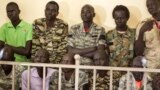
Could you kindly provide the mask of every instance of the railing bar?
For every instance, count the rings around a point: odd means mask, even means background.
[[[146,68],[148,69],[140,68],[133,68],[119,67],[110,67],[104,66],[106,67],[102,66],[88,66],[82,65],[80,66],[79,64],[78,68],[81,69],[87,69],[94,70],[92,69],[103,70],[110,70],[110,69],[118,71],[130,71],[145,72],[160,72],[160,69],[154,69]],[[42,66],[49,67],[60,68],[58,67],[65,68],[75,68],[76,65],[66,65],[62,64],[64,65],[60,64],[52,64],[38,63],[26,63],[22,62],[24,63],[16,62],[8,62],[0,61],[1,64],[16,65],[28,66],[26,65],[35,66]]]
[[[112,90],[113,86],[112,87],[113,77],[113,70],[110,70],[110,90]]]
[[[95,89],[96,87],[96,69],[94,69],[93,76],[93,90],[97,90]]]
[[[75,90],[78,90],[78,83],[79,75],[79,71],[78,67],[76,67],[75,76]]]
[[[43,68],[43,90],[45,90],[45,86],[46,76],[46,70],[47,70],[45,66]]]
[[[129,80],[130,76],[129,75],[129,71],[127,71],[127,84],[126,82],[127,86],[126,84],[127,88],[126,90],[130,90],[129,87]]]
[[[14,85],[15,81],[15,65],[12,65],[12,90],[16,89],[15,88],[15,83]],[[17,77],[16,78],[17,80]]]
[[[59,68],[59,72],[58,85],[58,90],[61,90],[61,84],[62,80],[61,82],[62,75],[61,77],[62,73],[61,75],[62,71],[62,68]]]
[[[144,86],[143,90],[147,90],[146,86],[147,84],[147,74],[148,73],[144,72],[144,78],[143,76],[144,82],[143,86],[144,84]]]
[[[27,77],[28,75],[27,80],[28,78],[27,82],[28,80],[27,85],[27,90],[30,90],[30,66],[28,64],[28,73]]]

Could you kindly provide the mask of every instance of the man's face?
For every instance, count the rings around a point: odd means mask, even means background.
[[[99,56],[101,55],[96,54],[94,57],[94,64],[97,66],[106,66],[106,62],[105,58],[101,57]]]
[[[45,11],[45,15],[47,20],[53,20],[57,17],[58,13],[58,7],[56,5],[52,4],[47,4]]]
[[[136,81],[138,81],[142,80],[143,76],[144,73],[142,72],[132,72],[133,75]],[[140,62],[133,62],[133,63],[132,67],[135,68],[143,68],[142,63]]]
[[[84,23],[85,22],[89,22],[93,21],[93,19],[95,15],[95,14],[92,8],[87,6],[85,7],[83,7],[81,11],[81,17]]]
[[[34,62],[37,63],[48,63],[49,62],[49,58],[47,54],[44,52],[40,50],[41,51],[37,51],[37,53],[35,55]]]
[[[115,11],[114,14],[114,19],[117,27],[121,27],[119,28],[126,26],[128,19],[126,15],[125,11],[119,10],[121,11]]]
[[[7,11],[7,15],[10,20],[13,21],[17,20],[19,17],[20,11],[18,7],[16,5],[12,4],[12,5],[7,6],[6,11]]]
[[[62,59],[61,64],[70,65],[74,65],[73,59],[72,61],[71,58],[67,58],[63,57],[63,61]],[[62,71],[66,73],[74,70],[75,69],[69,68],[63,68]]]
[[[146,3],[147,8],[150,14],[153,16],[157,13],[158,9],[158,7],[159,7],[157,2],[155,1],[157,0],[147,0]]]

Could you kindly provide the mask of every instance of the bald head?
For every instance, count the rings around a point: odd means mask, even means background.
[[[142,59],[145,57],[141,56],[138,56],[134,58],[132,65],[132,67],[143,68],[143,66]]]
[[[34,62],[39,63],[48,63],[49,61],[49,52],[45,49],[41,49],[39,50],[35,53],[35,55]]]
[[[75,54],[73,54],[68,53],[64,55],[61,62],[63,64],[75,64],[74,55]]]
[[[8,47],[4,47],[3,49],[3,53],[2,60],[9,61],[14,61],[15,60],[14,55],[14,53],[11,48]]]

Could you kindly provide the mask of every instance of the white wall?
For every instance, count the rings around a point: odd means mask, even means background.
[[[58,18],[59,17],[69,23],[70,26],[74,24],[79,23],[81,22],[80,13],[81,7],[85,4],[90,4],[94,6],[96,14],[96,16],[94,20],[97,23],[105,27],[106,29],[106,31],[110,29],[115,27],[115,25],[114,21],[112,17],[112,11],[115,6],[121,4],[125,5],[129,8],[131,15],[129,16],[131,16],[128,23],[130,27],[137,27],[135,26],[139,23],[138,22],[150,16],[147,11],[146,6],[146,0],[54,0],[59,3],[60,9]],[[44,9],[47,2],[51,0],[0,0],[0,25],[1,25],[7,21],[8,21],[8,19],[6,15],[6,7],[7,3],[12,1],[17,2],[20,8],[21,12],[20,17],[21,15],[21,18],[29,22],[30,23],[32,23],[34,19],[44,17]]]

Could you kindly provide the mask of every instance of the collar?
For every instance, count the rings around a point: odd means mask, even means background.
[[[40,78],[38,74],[37,68],[33,67],[35,68],[32,68],[30,74],[31,72],[31,76],[38,78]],[[52,73],[51,68],[47,68],[47,75],[46,79],[50,77],[51,76],[53,72]]]
[[[155,19],[155,24],[158,29],[160,29],[160,21],[156,21]]]
[[[15,27],[23,27],[25,25],[23,20],[21,20],[21,22]],[[12,23],[10,21],[7,25],[8,28],[13,28],[14,27]]]
[[[86,32],[87,33],[91,31],[93,26],[94,26],[94,24],[93,22],[89,28],[84,28],[84,24],[82,23],[81,29],[82,27],[82,32]]]

